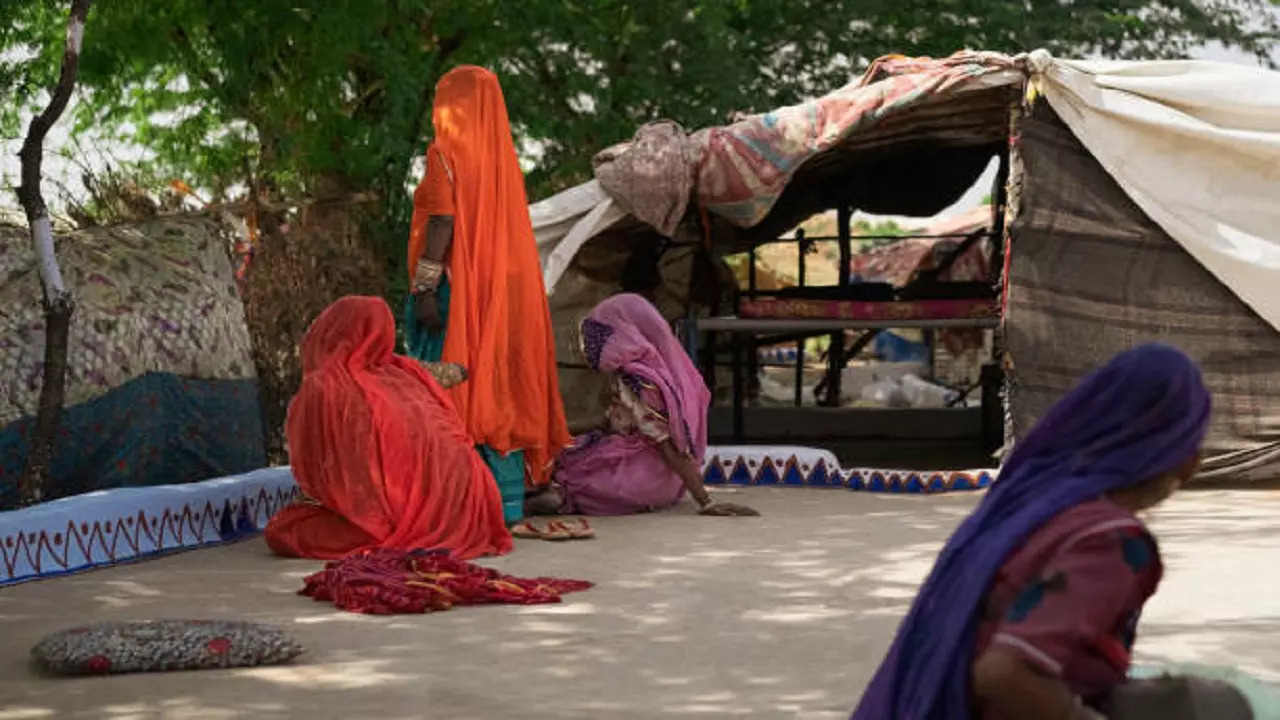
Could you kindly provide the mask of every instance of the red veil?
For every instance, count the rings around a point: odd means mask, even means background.
[[[445,549],[464,559],[509,552],[513,543],[504,523],[499,491],[444,389],[414,360],[393,354],[395,338],[393,314],[381,298],[350,296],[336,301],[313,322],[302,345],[303,382],[289,409],[285,427],[293,473],[302,491],[315,502],[303,501],[285,509],[270,521],[265,534],[270,548],[280,555],[327,559],[374,547],[404,550]]]

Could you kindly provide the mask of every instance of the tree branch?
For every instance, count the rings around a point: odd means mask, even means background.
[[[43,145],[48,132],[61,116],[69,103],[77,78],[84,30],[92,0],[73,0],[67,28],[61,73],[49,105],[32,120],[19,154],[21,161],[21,184],[17,192],[18,198],[26,214],[36,248],[41,280],[46,301],[50,301],[66,290],[52,248],[52,229],[47,207],[41,192]]]
[[[60,76],[48,106],[32,120],[20,152],[22,185],[16,191],[28,221],[43,290],[45,322],[44,357],[42,383],[33,430],[30,435],[24,469],[20,481],[20,502],[25,505],[37,503],[44,499],[52,465],[54,445],[64,398],[70,321],[74,308],[73,300],[64,283],[57,259],[48,209],[41,191],[43,146],[47,134],[66,109],[76,84],[84,32],[92,0],[73,0],[68,21]]]

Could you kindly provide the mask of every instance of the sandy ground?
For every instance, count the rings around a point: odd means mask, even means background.
[[[765,514],[759,519],[700,518],[685,510],[640,517],[600,520],[598,540],[559,544],[523,540],[513,555],[491,563],[510,573],[585,578],[600,585],[557,606],[461,608],[433,615],[371,618],[340,613],[292,594],[316,563],[273,560],[259,540],[0,591],[0,720],[43,718],[343,718],[488,720],[502,718],[847,717],[939,545],[975,500],[972,496],[894,497],[808,489],[750,489],[727,498],[752,504]],[[1280,679],[1280,604],[1276,600],[1280,493],[1239,491],[1185,493],[1152,516],[1153,526],[1164,542],[1168,571],[1165,584],[1146,615],[1139,659],[1236,665],[1267,679]],[[63,680],[38,677],[28,668],[27,649],[43,634],[89,620],[150,619],[170,617],[253,619],[290,627],[310,652],[295,666],[251,670]]]

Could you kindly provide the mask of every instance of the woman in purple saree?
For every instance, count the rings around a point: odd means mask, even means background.
[[[1063,397],[1015,447],[981,504],[947,542],[853,716],[853,720],[1186,720],[1240,720],[1253,717],[1247,701],[1234,686],[1198,677],[1129,678],[1132,648],[1141,611],[1163,575],[1158,544],[1138,515],[1161,502],[1196,471],[1211,412],[1211,396],[1195,363],[1175,347],[1147,343],[1120,354]]]
[[[576,440],[559,457],[550,489],[528,501],[528,514],[627,515],[675,506],[688,491],[705,515],[756,515],[753,510],[737,505],[713,502],[702,483],[702,466],[707,444],[707,415],[711,397],[701,377],[661,315],[645,298],[634,294],[621,294],[602,301],[582,322],[580,331],[583,356],[590,368],[610,375],[609,400],[604,416],[570,426]]]

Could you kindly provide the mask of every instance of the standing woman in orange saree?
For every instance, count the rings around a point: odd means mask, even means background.
[[[451,391],[465,426],[502,491],[505,518],[511,523],[522,517],[525,482],[541,487],[549,480],[552,461],[570,440],[559,390],[553,334],[540,263],[527,206],[527,200],[501,88],[494,73],[475,66],[461,66],[447,73],[437,85],[433,110],[434,138],[426,152],[426,173],[414,196],[415,207],[407,255],[411,290],[405,313],[405,335],[408,354],[422,361],[456,363],[467,369],[469,380]]]

